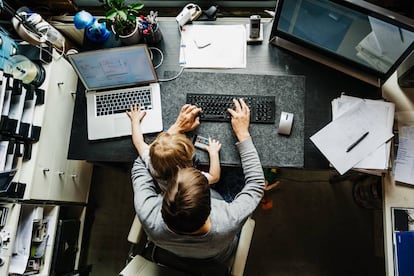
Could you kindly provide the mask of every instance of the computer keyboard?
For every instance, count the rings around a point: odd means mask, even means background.
[[[117,91],[116,93],[108,94],[96,95],[96,111],[97,116],[111,115],[117,113],[124,113],[130,109],[131,105],[139,104],[142,110],[148,110],[152,109],[152,102],[151,89],[147,87],[145,88],[133,88],[132,90],[122,91]]]
[[[228,107],[234,109],[234,104],[232,100],[235,99],[243,98],[247,105],[249,106],[251,115],[250,122],[253,123],[275,123],[275,96],[244,95],[233,95],[211,94],[187,93],[186,102],[202,108],[202,112],[200,115],[200,120],[205,121],[226,122],[231,120],[231,116],[227,111]]]

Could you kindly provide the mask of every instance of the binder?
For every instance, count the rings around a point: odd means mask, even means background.
[[[80,226],[80,221],[77,219],[66,219],[62,220],[59,220],[55,243],[52,266],[52,272],[56,275],[61,275],[73,271],[75,264],[78,247],[78,238]]]
[[[414,261],[414,231],[403,231],[401,232],[395,232],[395,255],[396,259],[395,264],[395,275],[402,276],[412,276],[414,269],[414,264],[413,259]]]

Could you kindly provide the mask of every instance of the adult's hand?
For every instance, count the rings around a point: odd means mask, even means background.
[[[171,134],[176,134],[188,132],[193,130],[200,125],[199,116],[199,115],[202,110],[198,107],[194,105],[186,104],[181,108],[181,110],[177,118],[175,123],[169,128],[167,132]]]
[[[227,111],[231,114],[232,118],[231,121],[232,127],[236,136],[237,137],[239,142],[240,142],[250,137],[249,129],[250,117],[250,109],[242,98],[238,100],[233,98],[233,102],[235,106],[234,110],[229,108]]]

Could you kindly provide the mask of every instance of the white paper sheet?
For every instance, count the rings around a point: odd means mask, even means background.
[[[9,273],[23,274],[26,268],[27,264],[30,254],[30,249],[33,227],[33,223],[35,212],[33,208],[22,208],[21,215],[19,221],[13,253],[10,263]]]
[[[367,104],[374,105],[376,110],[377,121],[386,126],[392,135],[392,131],[394,120],[395,107],[394,103],[388,102],[381,100],[375,100],[363,99],[345,95],[340,96],[342,97],[332,100],[332,109],[333,121],[339,116],[350,108],[357,103],[363,101]],[[363,159],[356,164],[353,168],[361,169],[378,170],[384,170],[388,169],[389,165],[389,161],[391,145],[391,141],[389,141],[382,145]]]
[[[400,129],[399,133],[399,137],[405,137],[403,138],[413,139],[414,141],[414,126],[402,126]]]
[[[377,122],[378,112],[373,105],[366,104],[363,100],[355,105],[319,131],[310,138],[311,140],[325,156],[337,170],[342,175],[356,164],[387,141],[393,136],[389,131],[387,127]],[[346,150],[366,132],[370,133],[354,148],[348,152]]]
[[[246,31],[244,25],[194,25],[185,25],[181,35],[180,65],[189,68],[246,68]]]
[[[404,138],[406,137],[400,137],[398,146],[397,157],[394,163],[394,170],[395,180],[401,182],[409,184],[414,184],[414,139]]]

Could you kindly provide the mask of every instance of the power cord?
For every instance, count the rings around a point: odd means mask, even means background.
[[[154,47],[149,47],[150,53],[150,57],[152,61],[154,57],[154,55],[153,51],[157,51],[160,56],[160,61],[157,65],[153,65],[155,69],[159,68],[162,64],[164,60],[164,55],[162,51],[158,48]],[[174,76],[170,78],[164,79],[158,79],[159,82],[166,82],[171,81],[176,79],[181,75],[184,70],[184,67],[181,67],[180,71]]]
[[[181,75],[184,70],[184,67],[181,67],[180,71],[174,76],[170,78],[164,79],[159,79],[160,82],[166,82],[171,81],[176,79]]]
[[[156,65],[154,65],[155,70],[156,69],[160,67],[162,65],[164,58],[163,52],[159,49],[155,47],[149,47],[150,51],[150,56],[151,60],[153,60],[154,54],[153,55],[153,50],[157,51],[159,53],[160,57],[160,62]]]

